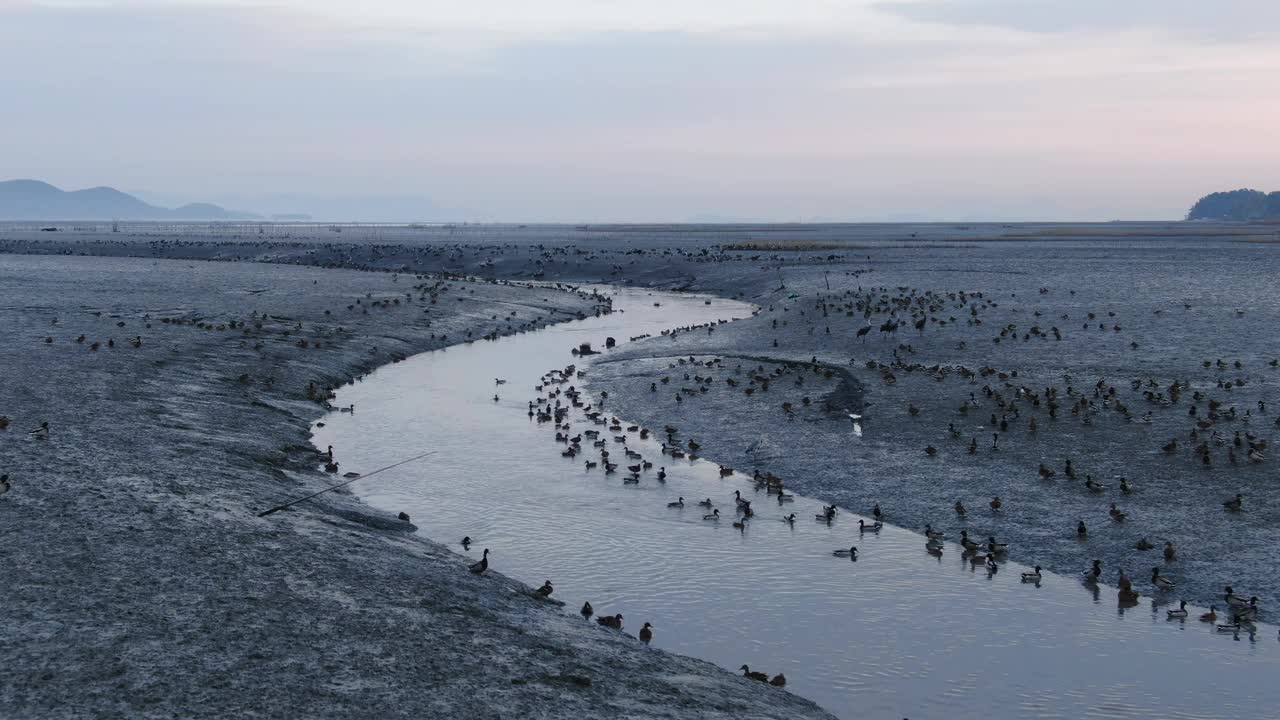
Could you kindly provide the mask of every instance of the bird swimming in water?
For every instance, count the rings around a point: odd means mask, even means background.
[[[49,436],[49,425],[47,421],[41,423],[40,426],[33,430],[29,431],[29,435],[39,440],[46,440]]]
[[[1037,565],[1034,568],[1033,572],[1023,572],[1021,575],[1021,581],[1025,583],[1038,583],[1042,580],[1041,567]]]
[[[850,557],[852,561],[856,561],[858,552],[856,546],[852,546],[847,549],[838,549],[833,551],[833,556],[838,557]]]

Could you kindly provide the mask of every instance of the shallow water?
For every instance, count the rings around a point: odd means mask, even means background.
[[[1019,582],[1020,567],[1008,563],[993,577],[972,569],[951,544],[940,560],[925,553],[920,535],[891,527],[859,537],[856,516],[842,512],[830,526],[813,520],[822,503],[802,498],[785,507],[798,521],[788,526],[772,496],[755,495],[756,519],[742,532],[731,527],[734,489],[752,497],[755,486],[740,474],[721,479],[715,464],[662,457],[658,443],[627,432],[626,445],[654,463],[638,485],[623,485],[623,475],[584,470],[582,458],[564,459],[552,423],[539,425],[526,415],[540,376],[552,369],[585,364],[568,352],[581,341],[601,348],[607,335],[625,343],[630,336],[750,314],[744,303],[628,290],[615,293],[616,313],[528,334],[423,354],[383,369],[338,393],[337,405],[355,404],[355,414],[331,414],[313,438],[320,448],[333,444],[344,471],[367,471],[430,449],[438,455],[353,485],[355,492],[377,507],[408,512],[426,537],[455,546],[464,534],[473,537],[472,557],[489,547],[494,569],[535,586],[550,578],[570,613],[588,599],[599,613],[622,613],[633,635],[646,620],[655,624],[655,645],[735,669],[742,665],[788,676],[788,689],[816,701],[839,716],[937,718],[999,717],[1246,718],[1275,716],[1280,689],[1268,683],[1280,668],[1276,627],[1260,624],[1254,634],[1220,634],[1198,621],[1169,622],[1148,596],[1127,611],[1117,608],[1114,589],[1105,587],[1095,596],[1076,579],[1047,574],[1039,587]],[[696,501],[710,496],[726,518],[705,522]],[[857,563],[831,556],[831,550],[854,545],[861,551]],[[601,428],[615,459],[624,447]],[[592,427],[574,413],[572,435]],[[688,503],[683,510],[665,506],[680,495]],[[669,475],[664,486],[653,475],[664,464]]]

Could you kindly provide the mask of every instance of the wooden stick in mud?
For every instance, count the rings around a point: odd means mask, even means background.
[[[439,451],[431,451],[393,464],[328,487],[310,495],[294,500],[259,513],[257,517],[264,517],[285,509],[296,504],[351,483],[423,458],[437,453]]]

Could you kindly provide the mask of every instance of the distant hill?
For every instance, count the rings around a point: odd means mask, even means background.
[[[230,211],[219,206],[205,203],[194,203],[171,209],[151,205],[133,196],[109,187],[98,187],[68,192],[38,180],[20,179],[0,182],[0,220],[221,220],[252,219],[258,217],[249,213]]]
[[[1231,220],[1248,221],[1268,219],[1280,219],[1280,192],[1267,193],[1251,189],[1240,189],[1231,191],[1217,192],[1204,196],[1195,203],[1187,215],[1187,220]]]

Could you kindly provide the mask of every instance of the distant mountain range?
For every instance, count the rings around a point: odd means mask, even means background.
[[[1199,199],[1188,213],[1187,220],[1231,220],[1248,221],[1280,219],[1280,191],[1268,193],[1251,189],[1240,189],[1231,191],[1211,193]]]
[[[258,219],[256,214],[229,210],[210,203],[193,203],[170,209],[149,204],[134,196],[109,187],[97,187],[73,191],[64,191],[50,184],[36,180],[21,179],[0,182],[0,220],[225,220]]]

